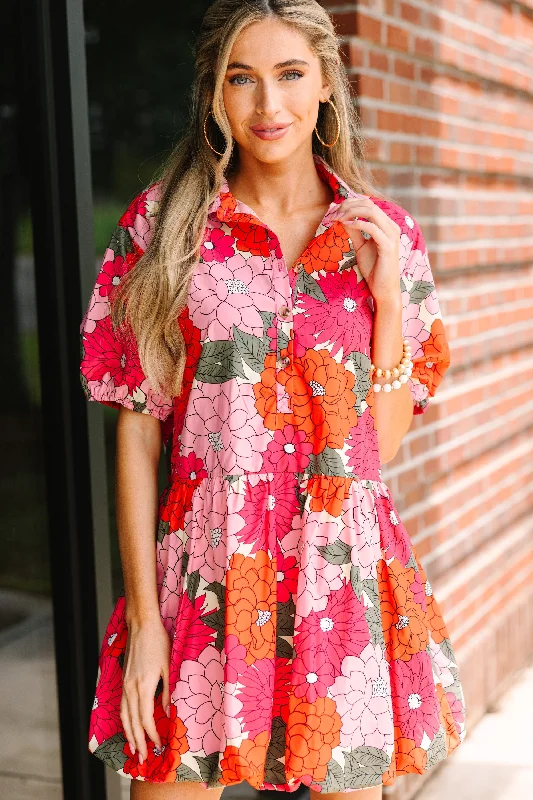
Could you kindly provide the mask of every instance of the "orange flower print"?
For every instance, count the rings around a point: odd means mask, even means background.
[[[442,319],[438,318],[433,320],[430,336],[422,345],[424,355],[422,360],[417,360],[413,362],[413,374],[419,379],[422,384],[426,385],[430,396],[433,396],[444,375],[448,368],[450,361],[450,354],[449,347],[443,325]]]
[[[427,751],[420,747],[416,747],[415,742],[412,740],[402,736],[400,728],[395,726],[394,733],[395,743],[395,747],[389,768],[383,775],[382,781],[384,786],[391,785],[394,783],[396,776],[415,772],[421,774],[425,771],[427,762]]]
[[[292,415],[277,411],[276,380],[276,353],[267,353],[264,363],[265,367],[260,377],[260,381],[254,384],[253,387],[255,398],[255,407],[262,418],[264,422],[265,427],[270,430],[283,430],[286,424],[291,424]]]
[[[340,742],[341,717],[336,710],[336,703],[329,697],[318,698],[313,704],[291,695],[289,701],[289,715],[286,733],[287,750],[285,764],[285,770],[288,782],[291,778],[299,778],[303,775],[310,775],[316,783],[322,782],[326,775],[328,763],[331,759],[332,751]]]
[[[343,501],[350,497],[350,485],[354,479],[337,476],[314,475],[309,478],[306,491],[307,495],[311,497],[310,509],[312,512],[326,510],[332,517],[340,517],[342,511]]]
[[[336,270],[345,253],[349,252],[350,248],[350,240],[343,225],[336,220],[323,234],[317,237],[299,260],[303,267],[307,273],[323,270],[327,272],[331,272]]]
[[[140,764],[138,749],[132,757],[129,747],[129,743],[125,742],[123,750],[129,757],[123,767],[124,772],[132,778],[143,778],[151,782],[159,783],[176,781],[176,771],[181,764],[181,755],[190,749],[186,737],[187,729],[181,719],[177,715],[176,706],[171,703],[168,718],[161,706],[161,693],[156,700],[154,714],[154,718],[157,730],[161,739],[162,747],[160,752],[147,734],[146,737],[148,746],[147,750],[148,758]]]
[[[427,625],[431,631],[431,635],[435,643],[439,644],[445,639],[450,637],[438,603],[433,594],[433,590],[414,546],[411,541],[411,548],[418,567],[421,581],[424,586],[426,598],[426,619]]]
[[[307,434],[307,438],[313,445],[313,454],[319,454],[327,447],[334,449],[342,449],[351,428],[357,425],[357,413],[355,407],[356,396],[354,392],[355,376],[342,364],[333,359],[327,349],[314,350],[310,348],[302,358],[293,360],[292,366],[278,373],[277,379],[284,387],[290,398],[293,412],[292,419],[286,420]]]
[[[270,736],[268,731],[263,731],[253,739],[244,739],[239,747],[227,745],[220,763],[222,773],[220,783],[227,786],[233,785],[245,780],[256,789],[260,789],[264,782],[266,757]]]
[[[227,586],[226,601],[227,605],[226,628],[226,636],[234,634],[242,645],[246,646],[247,654],[244,660],[249,665],[260,659],[275,658],[277,601],[276,590],[277,572],[275,556],[272,560],[265,551],[259,550],[254,557],[246,557],[239,553],[235,553],[230,560],[230,568],[227,574]]]
[[[415,600],[409,586],[412,579],[408,573],[412,574],[412,570],[406,570],[396,558],[387,565],[384,559],[379,559],[377,566],[381,612],[387,657],[393,659],[409,660],[413,654],[425,650],[428,643],[428,633],[425,615],[421,607]]]

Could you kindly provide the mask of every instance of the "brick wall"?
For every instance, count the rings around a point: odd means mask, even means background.
[[[533,0],[510,2],[491,0],[363,0],[359,2],[323,1],[344,40],[344,51],[368,144],[368,158],[374,175],[383,190],[405,207],[422,224],[450,343],[452,364],[427,413],[415,418],[398,455],[382,470],[440,603],[460,665],[467,703],[467,727],[473,725],[512,675],[533,657],[533,206]],[[421,777],[411,775],[383,794],[404,800],[421,787]]]

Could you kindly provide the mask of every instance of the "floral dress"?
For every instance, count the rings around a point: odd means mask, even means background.
[[[154,534],[160,614],[171,643],[169,713],[161,705],[162,679],[154,694],[154,716],[162,744],[160,751],[146,734],[148,758],[142,765],[130,751],[119,716],[127,632],[124,592],[118,597],[101,645],[88,749],[122,776],[154,782],[197,781],[206,789],[248,782],[253,788],[294,792],[302,783],[320,793],[394,784],[397,775],[423,773],[449,755],[465,737],[465,706],[456,657],[433,590],[381,474],[370,377],[373,302],[343,225],[330,217],[346,197],[358,196],[320,156],[313,157],[317,172],[333,191],[333,202],[294,268],[286,264],[276,235],[224,185],[209,209],[200,256],[191,280],[188,305],[178,320],[188,348],[183,391],[174,398],[156,395],[145,378],[132,332],[113,332],[110,320],[110,291],[144,252],[155,225],[160,185],[156,182],[137,196],[119,221],[104,258],[82,325],[81,381],[88,399],[158,417],[171,464],[168,483],[159,496],[159,522]],[[372,198],[401,228],[399,276],[403,302],[403,335],[410,339],[414,369],[408,383],[416,414],[424,413],[451,360],[423,235],[418,224],[399,204]]]

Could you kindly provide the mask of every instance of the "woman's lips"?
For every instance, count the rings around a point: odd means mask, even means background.
[[[272,129],[257,129],[251,128],[252,132],[259,138],[266,140],[273,140],[281,138],[288,130],[290,126],[288,125],[281,127],[273,126]]]

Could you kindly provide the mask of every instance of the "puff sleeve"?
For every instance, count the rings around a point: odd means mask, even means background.
[[[169,417],[173,409],[172,398],[158,394],[152,390],[141,366],[136,340],[131,329],[119,333],[112,328],[110,314],[110,292],[136,263],[146,248],[153,230],[157,208],[158,184],[139,193],[119,220],[108,245],[85,313],[80,326],[80,379],[86,398],[116,408],[121,405],[134,411],[153,415],[163,422]]]
[[[400,257],[402,304],[402,327],[403,337],[410,340],[413,371],[408,383],[413,399],[413,414],[424,414],[450,364],[450,353],[434,280],[429,260],[427,248],[421,228],[413,218],[406,214],[399,220],[402,230],[400,249]]]

